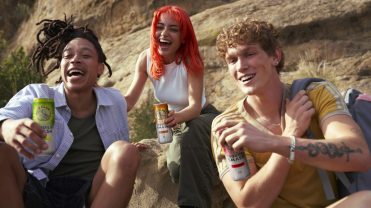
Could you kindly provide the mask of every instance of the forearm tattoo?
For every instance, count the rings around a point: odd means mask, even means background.
[[[303,151],[307,151],[309,156],[311,157],[315,157],[319,155],[319,154],[326,155],[330,158],[332,159],[336,158],[340,158],[346,155],[346,159],[349,163],[350,159],[350,154],[361,153],[363,152],[360,148],[354,149],[349,148],[343,141],[342,144],[338,146],[332,143],[328,143],[316,142],[315,143],[311,143],[305,146],[296,146],[297,150]]]

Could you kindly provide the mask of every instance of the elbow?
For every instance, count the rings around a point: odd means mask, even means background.
[[[273,205],[264,197],[255,197],[253,196],[240,193],[240,194],[232,199],[236,206],[236,207],[240,208],[241,207],[270,207]]]
[[[240,208],[241,206],[241,208],[246,207],[271,207],[268,205],[264,205],[264,203],[252,203],[252,201],[246,199],[243,199],[235,201],[234,202],[236,206],[236,207]]]
[[[358,165],[356,169],[357,170],[351,170],[354,171],[365,172],[371,169],[371,155],[369,151],[367,150],[362,156],[362,160],[361,158],[357,164],[358,164]]]
[[[198,105],[194,105],[194,111],[197,116],[201,114],[202,109],[202,105],[200,104]]]
[[[233,201],[236,207],[251,207],[251,204],[248,204],[247,201],[248,200],[246,200],[241,196],[242,197],[234,198]]]
[[[134,106],[130,105],[127,105],[127,112],[129,112],[132,108]]]
[[[134,105],[129,96],[125,95],[124,97],[126,102],[127,110],[128,113],[133,107],[133,105]]]
[[[365,159],[363,163],[362,161],[362,168],[361,166],[362,170],[360,171],[364,172],[367,171],[371,169],[371,154],[368,152],[366,159]]]

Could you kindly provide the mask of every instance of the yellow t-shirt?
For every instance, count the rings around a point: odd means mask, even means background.
[[[325,197],[321,181],[318,174],[317,169],[311,166],[295,161],[291,167],[286,181],[278,197],[271,207],[325,207],[334,201],[328,201]],[[330,82],[319,82],[310,84],[307,90],[307,94],[312,102],[316,112],[311,121],[310,127],[315,139],[323,139],[324,137],[320,128],[320,122],[329,116],[343,114],[350,115],[348,111],[341,95],[335,87]],[[230,120],[248,122],[260,129],[267,131],[266,129],[262,129],[261,125],[246,112],[243,105],[245,98],[231,107],[214,119],[212,126],[222,120]],[[222,148],[218,144],[216,136],[213,133],[212,146],[213,154],[216,162],[220,178],[222,178],[229,170]],[[252,156],[258,169],[259,169],[267,162],[271,155],[270,152],[264,153],[246,152],[245,153]],[[333,173],[328,172],[329,179],[335,191],[336,187],[335,177]],[[290,86],[286,86],[286,94],[288,94]]]

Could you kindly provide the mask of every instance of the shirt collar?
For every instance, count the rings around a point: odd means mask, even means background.
[[[108,106],[113,105],[113,101],[112,100],[103,89],[104,88],[98,87],[94,87],[94,91],[96,95],[97,99],[97,105],[100,106]],[[56,92],[54,96],[55,106],[56,108],[60,107],[67,106],[67,104],[64,89],[64,84],[62,83],[56,87]]]

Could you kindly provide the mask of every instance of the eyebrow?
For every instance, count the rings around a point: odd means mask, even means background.
[[[83,52],[85,51],[94,52],[94,49],[93,49],[89,47],[84,47],[77,50]],[[67,48],[66,48],[62,51],[64,52],[68,52],[72,50],[73,49],[69,47]]]
[[[170,24],[169,27],[177,27],[178,29],[179,25],[175,24]],[[157,25],[165,26],[165,24],[161,22],[158,22]]]

